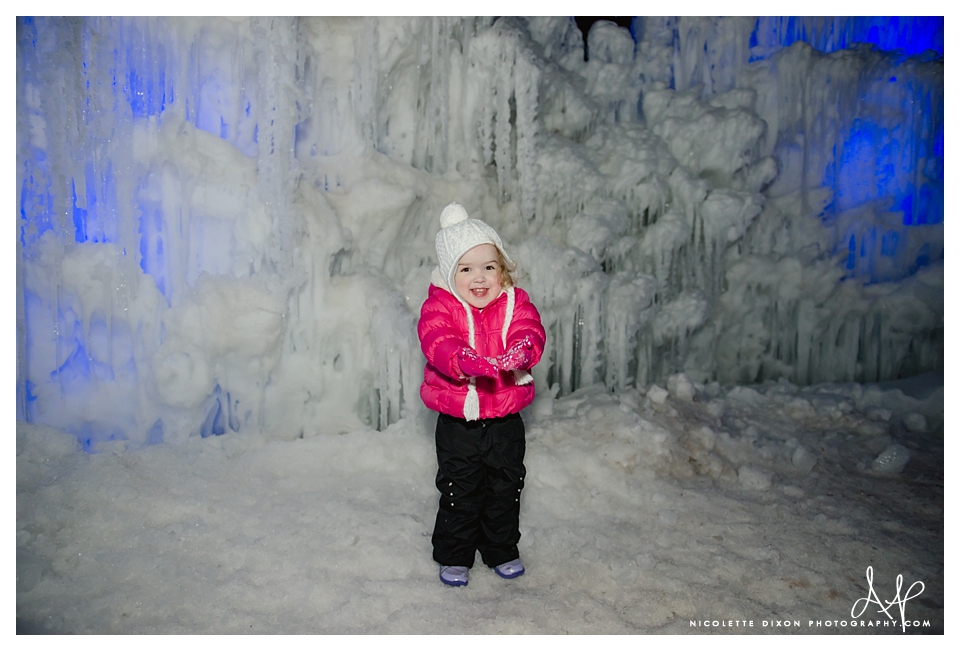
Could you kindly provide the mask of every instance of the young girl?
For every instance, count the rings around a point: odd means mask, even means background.
[[[441,212],[441,229],[435,238],[439,266],[433,272],[428,298],[422,306],[418,332],[426,362],[420,396],[429,408],[439,412],[436,441],[439,469],[436,481],[441,497],[433,538],[433,557],[440,565],[440,580],[447,585],[465,586],[478,549],[485,564],[503,578],[512,579],[525,573],[518,553],[520,496],[524,477],[525,430],[519,412],[534,400],[535,390],[529,370],[540,360],[546,336],[540,318],[527,293],[515,286],[510,272],[516,269],[496,232],[482,220],[470,219],[464,207],[452,202]]]

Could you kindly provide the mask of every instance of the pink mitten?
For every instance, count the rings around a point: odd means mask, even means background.
[[[500,369],[507,371],[518,369],[528,370],[533,358],[533,345],[528,335],[511,345],[498,359]]]
[[[497,377],[499,372],[495,360],[488,358],[482,358],[473,348],[462,348],[457,355],[457,360],[461,373],[467,377]]]

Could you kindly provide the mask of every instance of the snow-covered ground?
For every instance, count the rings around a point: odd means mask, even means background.
[[[429,545],[435,511],[433,419],[427,412],[400,420],[381,432],[367,430],[281,441],[242,432],[126,450],[122,441],[102,444],[95,455],[80,451],[75,437],[43,425],[17,423],[17,630],[24,633],[541,633],[902,633],[900,611],[894,604],[895,625],[871,603],[861,602],[861,617],[850,614],[858,600],[868,596],[867,568],[872,566],[875,595],[890,601],[902,574],[905,620],[922,624],[908,633],[944,631],[943,374],[880,385],[836,384],[799,387],[783,382],[750,387],[703,386],[674,375],[668,385],[614,394],[597,385],[555,401],[543,394],[526,413],[528,480],[522,503],[520,548],[528,574],[510,582],[500,579],[478,561],[465,589],[441,585]]]

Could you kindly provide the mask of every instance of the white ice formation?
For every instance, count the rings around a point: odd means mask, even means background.
[[[810,42],[785,46],[788,23],[778,19],[660,18],[634,21],[634,34],[607,21],[593,24],[586,62],[583,36],[570,18],[134,18],[21,18],[17,24],[17,418],[68,429],[93,450],[103,440],[124,439],[136,445],[252,428],[282,439],[386,425],[422,408],[418,395],[422,364],[414,324],[428,285],[440,209],[453,199],[496,227],[525,273],[521,279],[544,316],[549,349],[534,374],[542,393],[565,394],[598,382],[613,390],[659,382],[683,371],[689,381],[747,384],[781,377],[797,383],[889,380],[943,367],[943,56],[911,56],[862,45],[840,50],[852,37],[844,19],[807,19]]]

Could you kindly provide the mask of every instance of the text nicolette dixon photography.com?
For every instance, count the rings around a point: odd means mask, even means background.
[[[804,627],[816,629],[859,628],[875,629],[900,627],[904,633],[908,629],[931,628],[930,620],[909,619],[906,614],[906,603],[924,593],[925,586],[922,581],[914,581],[902,596],[903,574],[898,574],[896,581],[896,592],[891,600],[881,600],[873,585],[874,572],[872,566],[868,566],[865,575],[867,580],[868,592],[867,596],[856,600],[850,612],[850,619],[807,619]],[[690,620],[688,625],[692,628],[781,629],[796,629],[804,626],[802,619],[766,619],[757,621],[750,619],[714,619],[712,620]],[[877,605],[876,615],[882,613],[887,619],[862,619],[871,604]],[[896,617],[895,605],[899,611],[899,619]]]

